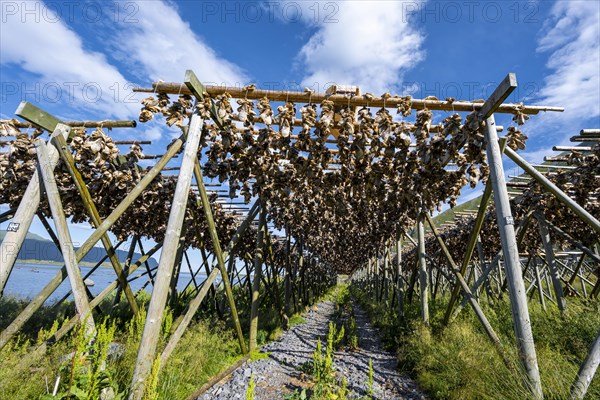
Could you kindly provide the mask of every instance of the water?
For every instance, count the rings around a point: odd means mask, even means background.
[[[31,299],[41,291],[59,271],[61,266],[55,265],[20,263],[16,263],[5,288],[4,295]],[[99,268],[89,277],[96,285],[89,287],[90,292],[95,296],[111,283],[116,280],[116,274],[112,268]],[[60,299],[70,291],[71,287],[67,277],[46,302],[51,303]],[[130,278],[130,286],[134,292],[142,287],[147,281],[147,274],[137,279],[132,279],[146,271],[144,268],[138,268]],[[177,284],[177,288],[179,291],[183,290],[191,279],[191,273],[182,271]],[[199,285],[207,276],[202,273],[198,273],[195,279]],[[87,275],[92,268],[82,266],[80,269],[83,276]],[[152,292],[152,284],[150,282],[144,289],[149,292]],[[219,278],[215,282],[219,283]]]

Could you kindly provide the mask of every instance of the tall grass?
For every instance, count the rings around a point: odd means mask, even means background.
[[[508,356],[515,367],[512,371],[504,365],[471,309],[465,309],[454,322],[444,328],[441,324],[448,298],[439,298],[430,303],[431,325],[421,325],[418,299],[407,305],[404,319],[398,318],[394,310],[386,310],[371,301],[368,295],[353,286],[351,290],[368,312],[374,324],[382,331],[387,347],[398,351],[399,368],[413,375],[421,386],[433,399],[495,399],[518,400],[531,398],[524,373],[520,370],[509,301],[498,301],[492,306],[483,301],[482,307],[504,346]],[[567,312],[563,315],[551,305],[546,312],[535,301],[529,304],[530,314],[545,399],[569,399],[569,390],[592,342],[600,329],[600,302],[569,297]],[[586,399],[600,399],[600,380],[597,376],[591,383]]]
[[[35,399],[39,398],[58,399],[69,395],[69,388],[80,388],[82,393],[90,391],[95,394],[85,398],[93,398],[109,385],[116,396],[127,396],[146,317],[145,309],[151,297],[145,292],[138,294],[138,302],[142,311],[137,316],[132,316],[125,299],[114,306],[114,297],[109,297],[99,305],[100,312],[95,312],[95,321],[102,335],[92,340],[82,338],[82,331],[78,329],[50,347],[46,353],[29,366],[21,362],[31,351],[54,334],[75,310],[72,302],[66,302],[58,306],[45,305],[33,315],[17,337],[0,351],[0,399]],[[206,301],[165,365],[155,364],[146,394],[147,398],[162,399],[185,399],[210,379],[242,357],[240,347],[229,319],[229,312],[225,309],[223,321],[218,318],[214,301]],[[263,291],[259,322],[259,343],[263,344],[278,337],[282,333],[280,315],[273,306],[273,300]],[[184,293],[171,301],[163,321],[157,355],[163,350],[172,332],[174,322],[184,310],[188,294]],[[4,330],[26,306],[27,301],[3,296],[0,300],[0,330]],[[248,328],[249,302],[242,295],[246,292],[237,287],[237,301],[243,330]],[[82,375],[81,367],[90,365],[89,360],[79,360],[78,354],[86,358],[85,354],[103,354],[102,362],[93,364],[102,368],[91,369],[89,379]],[[298,314],[289,317],[290,325],[303,322],[302,317]],[[60,375],[56,397],[52,395],[56,381]],[[86,347],[87,342],[103,346],[92,349]],[[106,347],[112,342],[111,352]]]

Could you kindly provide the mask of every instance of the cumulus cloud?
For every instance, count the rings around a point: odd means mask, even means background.
[[[551,18],[542,30],[538,48],[538,52],[551,52],[546,66],[554,72],[545,77],[543,88],[540,92],[540,103],[565,107],[565,113],[558,116],[561,121],[570,122],[583,118],[592,118],[600,116],[600,4],[592,1],[556,1],[551,11]]]
[[[407,12],[416,2],[390,1],[348,1],[335,3],[335,9],[324,9],[332,2],[310,3],[313,8],[302,13],[305,22],[317,30],[299,51],[299,59],[306,71],[302,85],[321,90],[331,83],[359,85],[364,92],[368,91],[378,94],[388,91],[394,92],[400,88],[403,74],[424,58],[425,54],[422,48],[424,36],[411,22]],[[329,18],[315,18],[314,8],[321,4],[323,11],[329,11]]]
[[[249,79],[241,68],[220,56],[210,47],[191,29],[190,24],[182,19],[174,5],[161,1],[138,1],[135,16],[136,23],[121,23],[118,39],[115,44],[133,62],[140,68],[148,80],[183,81],[185,70],[192,69],[203,83],[235,85],[242,85]]]
[[[116,89],[125,87],[127,81],[115,66],[109,63],[104,54],[86,49],[81,37],[64,23],[60,16],[55,13],[55,9],[39,1],[10,2],[12,7],[8,9],[8,2],[3,4],[3,10],[0,39],[2,54],[0,61],[1,66],[16,65],[22,69],[39,77],[38,82],[27,82],[28,94],[43,102],[52,102],[65,103],[75,108],[86,108],[90,107],[108,116],[120,118],[131,118],[134,107],[127,103],[123,106],[125,91]],[[24,82],[14,82],[20,86],[16,94],[24,95],[21,90]],[[8,90],[8,83],[3,79],[4,86]]]

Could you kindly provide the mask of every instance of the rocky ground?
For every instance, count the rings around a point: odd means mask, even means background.
[[[269,354],[267,358],[251,361],[243,365],[222,381],[215,385],[197,400],[221,400],[244,399],[250,376],[253,375],[256,385],[255,400],[280,400],[297,390],[299,392],[306,387],[308,395],[312,386],[311,376],[305,374],[300,366],[312,362],[312,355],[315,350],[318,337],[325,344],[328,331],[328,324],[334,312],[334,304],[327,300],[314,307],[304,316],[305,322],[295,326],[284,333],[279,340],[264,346],[260,351]],[[354,313],[358,329],[359,349],[355,351],[339,351],[334,353],[334,365],[339,379],[346,377],[351,399],[357,399],[366,394],[369,368],[368,363],[371,358],[374,372],[373,399],[425,399],[426,397],[409,377],[399,374],[396,370],[397,361],[395,355],[383,350],[377,331],[369,323],[366,315],[357,305],[353,303]]]

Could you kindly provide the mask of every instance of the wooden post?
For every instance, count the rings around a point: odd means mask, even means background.
[[[536,212],[535,216],[538,222],[538,227],[544,249],[546,262],[548,265],[558,306],[561,312],[564,312],[566,308],[566,303],[558,269],[557,267],[549,231],[542,213]]]
[[[226,294],[228,300],[241,349],[243,353],[247,352],[246,345],[238,315],[232,290],[217,232],[203,179],[201,168],[197,157],[196,156],[194,167],[194,174],[199,191],[206,220],[213,245],[215,255],[217,259]],[[191,92],[198,100],[202,100],[206,94],[205,88],[192,70],[186,70],[184,83]],[[223,123],[216,109],[214,101],[211,99],[212,107],[210,111],[213,120],[217,126],[223,128]]]
[[[0,297],[2,294],[24,240],[31,225],[33,219],[39,207],[40,199],[40,183],[39,174],[36,169],[33,174],[21,201],[12,218],[12,222],[18,228],[15,230],[7,231],[3,240],[0,246]],[[52,172],[55,168],[59,158],[59,154],[53,146],[48,148],[48,162]],[[69,129],[56,129],[56,122],[53,128],[48,130],[55,135],[63,135],[63,137],[69,134]],[[17,112],[23,107],[26,102],[22,102]],[[27,115],[20,115],[25,118]]]
[[[254,273],[252,289],[250,322],[249,343],[249,350],[251,353],[257,349],[257,336],[258,322],[259,300],[259,296],[263,258],[263,243],[266,226],[266,217],[263,203],[260,207],[258,231],[257,233],[256,250],[254,256]]]
[[[571,399],[576,400],[583,399],[600,363],[600,332],[594,341],[586,358],[580,368],[575,381],[571,388]]]
[[[502,154],[499,147],[494,118],[492,114],[486,119],[485,134],[487,155],[490,167],[490,178],[492,182],[498,225],[504,257],[504,264],[507,277],[510,300],[519,356],[528,376],[534,398],[542,399],[543,395],[536,353],[530,321],[526,294],[521,269],[517,242],[514,229],[514,222],[511,211],[502,162]]]
[[[84,283],[79,269],[67,223],[53,172],[54,167],[50,163],[45,142],[39,138],[35,143],[38,162],[38,172],[42,179],[48,201],[52,214],[66,268],[73,293],[75,305],[78,313],[84,320],[88,337],[95,335],[95,326],[93,317],[87,296]],[[68,136],[69,127],[65,125],[59,124],[56,129],[64,129]]]
[[[596,233],[600,233],[600,222],[555,185],[547,178],[528,163],[514,151],[508,147],[505,152],[512,161],[513,161],[533,178],[545,189],[551,193],[562,203],[570,209],[592,228]]]
[[[218,265],[231,311],[232,317],[242,352],[247,353],[246,345],[238,315],[234,297],[226,267],[223,253],[221,247],[212,213],[212,211],[204,183],[202,174],[198,159],[195,158],[194,173],[200,196],[202,201],[202,205],[209,232],[213,245],[214,254],[218,262]]]
[[[403,318],[404,314],[404,286],[402,266],[402,255],[401,234],[399,230],[396,234],[396,238],[397,270],[397,286],[398,288],[397,293],[398,311],[398,315]]]
[[[91,221],[91,225],[96,228],[100,225],[102,221],[88,189],[81,175],[77,169],[72,155],[68,150],[68,146],[63,135],[53,135],[52,141],[65,164],[70,174],[79,193]],[[106,233],[100,238],[106,251],[120,283],[120,290],[124,290],[128,302],[134,314],[138,313],[138,307],[130,287],[127,282],[127,271],[123,271],[109,236]],[[120,298],[120,294],[116,297]],[[128,263],[132,262],[129,259]]]
[[[74,328],[79,321],[79,314],[77,314],[61,327],[58,331],[39,346],[32,352],[28,353],[23,359],[19,366],[25,365],[29,365],[37,359],[38,357],[46,352],[47,348],[58,341],[67,334],[70,330]],[[97,296],[90,302],[90,308],[93,309],[99,305],[117,286],[118,279],[110,284]],[[131,272],[133,272],[143,263],[162,247],[162,243],[159,243],[149,250],[147,254],[141,257],[131,268]]]
[[[389,249],[387,245],[388,244],[386,244],[384,252],[383,271],[383,282],[384,280],[383,289],[383,296],[384,302],[387,306],[388,303],[389,291],[389,279],[388,275],[389,263]]]
[[[488,179],[479,206],[474,226],[469,238],[466,251],[461,264],[460,272],[464,275],[471,260],[473,253],[475,250],[480,233],[483,226],[487,208],[492,195],[492,184]],[[453,308],[459,293],[459,286],[458,284],[454,286],[446,312],[444,318],[443,324],[447,325],[451,318]],[[506,140],[501,138],[500,145],[500,150],[504,152],[506,144]]]
[[[136,199],[155,178],[174,155],[178,153],[183,143],[181,136],[171,144],[167,151],[154,167],[152,167],[121,202],[101,224],[96,229],[92,234],[75,253],[78,263],[84,257]],[[0,333],[0,349],[5,345],[43,304],[62,282],[67,276],[67,270],[64,266],[37,295],[33,299],[10,325],[5,330]],[[50,146],[49,151],[54,148]]]
[[[540,303],[545,311],[546,311],[546,307],[543,290],[542,284],[541,280],[537,261],[537,257],[534,257],[533,259],[535,276],[536,284],[538,291]]]
[[[140,400],[144,397],[145,382],[151,371],[152,365],[155,359],[156,351],[173,268],[176,255],[190,191],[192,177],[195,163],[197,163],[200,138],[204,121],[199,115],[193,113],[191,120],[180,170],[171,207],[162,250],[146,320],[131,384],[130,393],[130,400]]]
[[[417,219],[418,249],[419,279],[421,312],[422,320],[425,324],[429,324],[429,311],[428,307],[429,289],[425,248],[425,235],[423,219],[424,217],[422,212]]]
[[[284,279],[285,289],[285,301],[284,299],[285,307],[285,314],[289,319],[290,313],[291,286],[291,272],[290,257],[291,237],[289,233],[286,228],[286,245],[285,249],[286,253],[285,275]]]
[[[476,315],[483,327],[486,333],[496,348],[499,354],[508,368],[513,368],[505,353],[499,338],[488,321],[479,304],[468,287],[468,285],[463,276],[460,272],[444,242],[439,235],[433,221],[426,213],[425,216],[440,247],[452,271],[456,277],[459,284],[465,296],[471,305]],[[438,270],[441,271],[441,269],[438,265]]]

